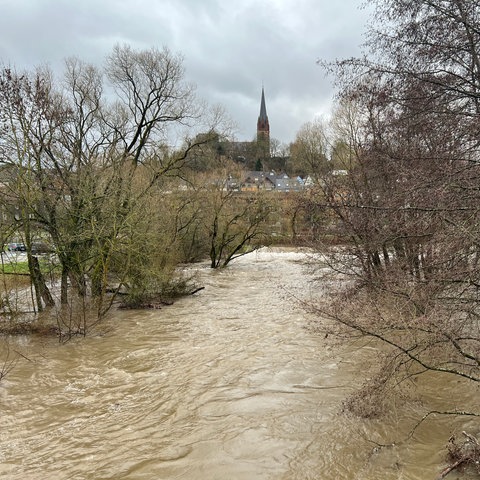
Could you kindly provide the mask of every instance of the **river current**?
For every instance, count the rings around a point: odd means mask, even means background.
[[[307,256],[298,250],[264,249],[234,260],[229,267],[215,272],[203,264],[195,267],[199,282],[206,289],[159,310],[115,310],[99,329],[86,337],[60,344],[54,340],[20,336],[9,340],[10,356],[15,350],[23,355],[0,385],[0,478],[10,480],[155,480],[159,479],[212,480],[243,480],[436,479],[444,465],[444,447],[452,433],[475,427],[473,420],[445,418],[427,419],[408,442],[404,440],[418,420],[428,409],[476,407],[478,391],[448,378],[433,380],[414,396],[395,407],[382,419],[362,420],[342,412],[342,401],[365,380],[365,361],[372,358],[372,349],[362,342],[339,345],[310,328],[315,319],[300,308],[297,300],[321,295],[321,286],[306,269]],[[453,472],[446,479],[470,478]]]

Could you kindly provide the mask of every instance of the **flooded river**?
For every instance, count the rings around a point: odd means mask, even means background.
[[[15,480],[112,480],[129,479],[242,480],[435,479],[442,469],[444,448],[451,433],[474,426],[473,420],[433,419],[423,423],[409,442],[401,442],[428,408],[472,407],[476,401],[475,393],[447,378],[427,386],[419,396],[398,405],[382,420],[360,420],[342,413],[342,401],[361,383],[365,375],[362,362],[373,353],[365,346],[353,343],[339,347],[308,328],[313,319],[300,309],[293,298],[319,294],[305,270],[305,256],[299,252],[266,249],[237,259],[226,269],[214,272],[203,265],[198,267],[199,281],[206,289],[161,310],[115,311],[98,332],[60,345],[54,339],[14,338],[9,347],[26,355],[0,384],[0,478]],[[469,478],[450,474],[447,479]],[[380,447],[376,444],[396,444]]]

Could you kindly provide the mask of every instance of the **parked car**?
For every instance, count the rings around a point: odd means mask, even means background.
[[[24,252],[26,251],[26,246],[22,243],[9,243],[7,246],[7,247],[9,251]]]

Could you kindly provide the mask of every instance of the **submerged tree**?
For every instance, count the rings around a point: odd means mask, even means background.
[[[201,120],[191,86],[186,83],[181,59],[166,49],[136,51],[127,46],[116,46],[107,60],[105,74],[100,70],[77,59],[67,59],[64,83],[57,83],[49,71],[42,69],[21,74],[7,68],[2,69],[0,80],[1,131],[0,158],[3,174],[8,171],[8,178],[2,191],[3,200],[18,209],[17,227],[25,238],[32,277],[37,291],[41,292],[47,285],[36,278],[31,242],[35,235],[43,236],[53,243],[61,266],[61,303],[68,303],[70,285],[77,296],[84,297],[90,292],[98,301],[98,311],[101,316],[112,300],[104,301],[108,284],[113,281],[119,287],[133,288],[131,252],[139,248],[135,243],[152,237],[139,230],[149,228],[148,222],[142,221],[160,208],[151,198],[161,179],[176,172],[184,163],[188,153],[195,144],[207,141],[206,136],[184,141],[182,148],[172,152],[166,147],[177,129]],[[202,131],[214,131],[212,123]],[[37,303],[41,306],[41,298],[37,295]]]
[[[191,240],[200,241],[199,250],[209,257],[211,268],[225,267],[235,258],[249,253],[265,245],[269,241],[268,222],[271,216],[272,208],[271,202],[265,192],[242,192],[240,186],[245,174],[244,170],[214,149],[212,143],[209,148],[203,149],[202,154],[210,157],[211,170],[201,175],[195,172],[190,172],[186,196],[196,208],[186,226],[185,232],[195,235]]]
[[[479,92],[480,82],[480,2],[467,0],[378,0],[374,26],[369,37],[370,54],[363,59],[340,62],[333,67],[340,82],[340,107],[336,120],[341,158],[347,167],[348,176],[330,178],[318,207],[326,206],[337,216],[346,248],[332,261],[335,267],[358,281],[348,283],[345,295],[320,311],[352,331],[378,339],[392,349],[377,380],[377,393],[384,395],[386,385],[429,372],[448,374],[476,383],[480,382],[479,284],[479,235],[480,199],[478,185],[480,170]]]

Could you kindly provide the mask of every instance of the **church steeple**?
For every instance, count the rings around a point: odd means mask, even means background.
[[[265,100],[264,89],[262,85],[261,105],[260,108],[260,114],[258,118],[257,125],[257,141],[262,140],[269,140],[269,132],[270,134],[268,116],[267,116]]]

